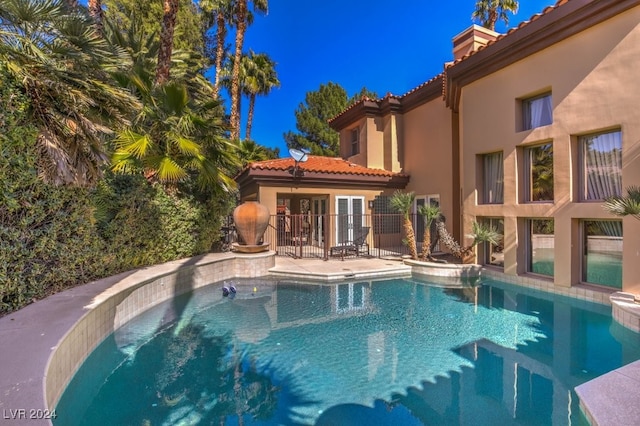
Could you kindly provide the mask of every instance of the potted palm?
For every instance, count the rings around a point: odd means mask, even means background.
[[[456,257],[466,264],[475,262],[475,258],[474,247],[481,243],[488,242],[494,245],[498,245],[502,239],[502,235],[494,228],[488,225],[474,221],[472,225],[472,232],[466,236],[472,238],[472,242],[469,246],[463,247],[452,237],[446,229],[444,219],[441,215],[441,220],[437,221],[437,225],[438,236],[440,240],[451,252]]]
[[[432,248],[431,239],[431,227],[433,222],[439,220],[441,216],[441,211],[439,206],[423,205],[418,208],[418,213],[422,216],[424,223],[423,245],[421,252],[421,259],[432,261],[434,260],[431,253]]]
[[[406,243],[409,249],[412,260],[418,259],[415,236],[412,223],[410,219],[410,212],[414,202],[415,196],[413,192],[406,193],[396,190],[390,199],[390,204],[392,208],[403,215],[403,225],[406,238]]]

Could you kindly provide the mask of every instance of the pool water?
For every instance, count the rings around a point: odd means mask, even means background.
[[[610,307],[531,290],[485,279],[480,284],[443,287],[415,278],[329,284],[314,284],[264,280],[236,281],[237,294],[222,298],[221,282],[153,308],[115,332],[87,359],[64,393],[57,407],[56,425],[272,425],[305,424],[330,425],[408,425],[439,424],[482,425],[584,424],[573,387],[640,358],[640,336],[611,321]]]

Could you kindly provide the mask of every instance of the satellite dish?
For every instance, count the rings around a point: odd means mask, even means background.
[[[297,149],[292,148],[288,150],[292,158],[297,162],[306,162],[308,159],[307,153]]]

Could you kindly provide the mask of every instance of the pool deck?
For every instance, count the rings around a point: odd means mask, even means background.
[[[86,313],[85,306],[89,305],[95,296],[110,288],[131,273],[125,273],[73,288],[36,302],[18,311],[0,318],[0,420],[0,424],[15,425],[38,425],[51,424],[47,417],[44,393],[44,375],[50,355],[66,332]],[[640,404],[637,399],[640,394],[640,360],[616,370],[578,387],[581,403],[594,423],[602,426],[615,425],[636,425],[640,416]],[[312,259],[295,259],[276,256],[274,267],[269,270],[271,275],[299,279],[317,279],[331,281],[350,279],[371,279],[410,274],[411,268],[396,260],[357,258],[325,261]]]

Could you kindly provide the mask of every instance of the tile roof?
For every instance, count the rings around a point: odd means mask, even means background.
[[[398,176],[404,176],[404,174],[391,172],[386,170],[369,168],[355,164],[341,158],[308,155],[308,161],[299,164],[299,169],[307,172],[368,176],[385,176],[389,177]],[[257,170],[287,171],[295,165],[295,161],[291,158],[279,158],[281,159],[266,160],[252,163],[247,166],[248,169]]]
[[[504,34],[500,34],[495,41],[489,41],[486,46],[482,46],[466,55],[456,60],[444,64],[445,71],[449,68],[463,61],[478,52],[485,49],[488,46],[492,45],[508,36],[532,22],[547,14],[563,4],[567,3],[572,0],[557,0],[555,4],[544,8],[542,12],[533,15],[528,21],[524,21],[516,27],[510,29]],[[395,98],[400,100],[417,91],[423,87],[439,79],[442,79],[442,90],[443,96],[446,92],[446,85],[445,72],[443,72],[401,95],[394,95],[388,92],[384,98],[372,99],[368,97],[364,97],[348,107],[335,116],[329,119],[328,122],[331,122],[348,111],[367,101],[379,103],[386,98]]]
[[[474,50],[458,59],[451,62],[445,64],[445,69],[449,68],[461,62],[477,53],[498,42],[501,40],[540,18],[540,17],[549,13],[558,7],[564,4],[569,2],[571,0],[558,0],[555,5],[551,5],[544,8],[542,12],[535,14],[527,21],[523,21],[517,26],[509,29],[506,33],[498,35],[496,39],[488,42],[485,46],[479,46],[477,50]]]

